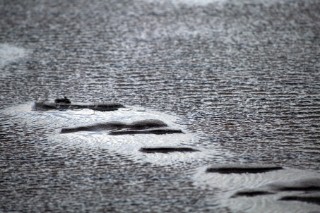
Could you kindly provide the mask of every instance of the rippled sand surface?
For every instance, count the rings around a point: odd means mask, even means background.
[[[319,205],[305,202],[278,200],[286,196],[299,196],[294,192],[278,192],[274,195],[247,197],[231,197],[240,190],[264,190],[267,185],[278,180],[289,181],[319,177],[320,149],[320,37],[320,3],[316,0],[283,0],[277,1],[247,0],[243,1],[227,0],[194,0],[76,1],[5,1],[0,2],[0,212],[20,211],[41,212],[48,211],[99,212],[235,212],[239,211],[250,212],[267,210],[307,212],[317,209]],[[171,127],[182,129],[185,134],[155,135],[109,135],[105,132],[84,132],[60,134],[61,128],[72,127],[110,121],[130,122],[149,118],[163,120]],[[76,110],[40,112],[30,110],[34,101],[64,97],[80,103],[117,102],[127,107],[113,112],[99,112],[91,110]],[[204,172],[211,164],[235,164],[246,165],[251,163],[280,165],[287,169],[264,174],[236,175],[227,176]],[[200,150],[196,152],[146,153],[139,151],[147,147],[187,147]]]

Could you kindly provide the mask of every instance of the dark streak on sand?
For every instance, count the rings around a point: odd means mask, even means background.
[[[200,151],[192,148],[186,147],[150,147],[148,148],[142,148],[138,151],[145,153],[163,153],[180,152],[196,152]]]
[[[207,168],[206,172],[211,173],[231,174],[233,173],[237,174],[250,173],[261,173],[266,172],[283,169],[282,167],[278,166],[259,165],[220,165],[216,166],[212,166],[209,168]]]

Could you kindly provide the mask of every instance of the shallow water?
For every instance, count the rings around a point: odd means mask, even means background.
[[[320,76],[319,3],[315,0],[298,1],[292,0],[273,1],[247,0],[242,2],[230,0],[194,1],[98,1],[54,1],[1,1],[0,9],[0,169],[4,177],[0,181],[0,211],[123,211],[199,212],[212,210],[224,212],[240,210],[247,211],[247,207],[233,208],[232,199],[221,200],[221,193],[208,187],[198,187],[203,179],[193,180],[198,169],[214,163],[249,163],[276,164],[309,174],[319,172],[320,154]],[[180,135],[163,135],[109,136],[103,132],[95,133],[88,132],[62,135],[58,134],[61,128],[112,120],[131,121],[151,116],[164,120],[172,126],[181,128],[188,134]],[[76,102],[118,102],[130,107],[110,114],[85,110],[76,111],[40,112],[31,111],[32,101],[51,99],[65,96]],[[192,153],[148,154],[139,152],[140,147],[166,145],[188,146],[202,151]],[[303,203],[301,211],[315,208]],[[249,201],[261,206],[255,198]],[[297,205],[282,200],[286,205]]]
[[[308,195],[309,192],[304,193],[304,190],[292,190],[276,193],[275,192],[266,190],[268,184],[272,184],[283,181],[288,182],[313,178],[320,178],[320,173],[312,171],[302,170],[287,168],[277,171],[264,172],[256,174],[230,174],[208,173],[204,172],[206,168],[199,168],[193,177],[195,186],[203,188],[219,189],[218,195],[212,198],[212,202],[217,202],[218,199],[220,205],[226,206],[235,212],[243,211],[248,212],[307,212],[317,211],[319,209],[319,205],[303,202],[284,202],[280,200],[281,197],[291,195]],[[234,196],[237,192],[248,191],[247,190],[269,192],[264,195],[252,196]]]
[[[228,155],[227,151],[222,151],[218,144],[214,147],[201,147],[200,136],[189,132],[186,127],[178,124],[179,117],[138,107],[128,107],[120,109],[116,111],[105,112],[101,112],[88,109],[80,110],[69,110],[61,111],[57,110],[45,111],[34,111],[33,108],[34,103],[30,102],[25,104],[21,104],[1,111],[4,115],[11,116],[12,120],[22,124],[24,130],[42,128],[48,131],[46,137],[51,148],[55,146],[60,146],[66,149],[75,147],[87,150],[88,149],[96,150],[103,149],[107,149],[114,153],[119,154],[133,160],[162,165],[188,164],[194,161],[199,162],[206,160],[213,159],[217,160],[224,155]],[[86,126],[99,123],[114,122],[132,123],[133,122],[151,119],[164,121],[170,128],[182,130],[182,134],[173,134],[155,135],[151,134],[127,135],[122,135],[116,136],[110,135],[108,131],[99,131],[79,132],[63,134],[59,133],[63,127],[71,127]],[[141,153],[139,150],[144,147],[182,147],[185,146],[192,146],[202,150],[201,152],[191,153],[157,154],[150,155]]]

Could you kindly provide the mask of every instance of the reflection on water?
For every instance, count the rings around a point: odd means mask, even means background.
[[[0,68],[4,67],[6,65],[19,60],[27,56],[28,55],[28,51],[23,48],[8,44],[2,43],[0,43]],[[2,71],[2,75],[4,74]]]

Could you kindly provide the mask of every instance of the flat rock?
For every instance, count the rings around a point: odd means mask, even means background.
[[[250,164],[246,165],[234,165],[230,164],[232,165],[219,165],[211,166],[208,168],[206,170],[207,173],[212,173],[229,174],[233,174],[252,173],[261,173],[278,170],[284,169],[280,166],[272,165],[254,165]]]
[[[126,123],[122,122],[114,121],[103,123],[98,123],[98,124],[82,126],[69,128],[62,128],[61,133],[70,133],[82,131],[97,131],[118,130],[124,130],[128,131],[135,130],[140,130],[154,128],[167,127],[168,125],[162,121],[154,119],[149,119],[145,120],[137,121],[130,123]]]
[[[164,153],[181,152],[195,152],[199,151],[199,150],[188,147],[144,147],[146,148],[142,148],[138,151],[145,153]]]
[[[282,182],[276,182],[268,185],[267,187],[271,189],[269,190],[276,191],[320,191],[320,178],[309,178],[305,179],[302,179],[294,181]]]
[[[153,134],[160,135],[167,134],[184,133],[183,131],[179,129],[161,128],[158,128],[156,129],[137,130],[128,130],[112,131],[108,134],[111,135],[127,135],[144,134]]]
[[[282,196],[279,200],[286,201],[298,201],[311,203],[320,205],[320,178],[307,178],[305,179],[301,179],[293,181],[275,182],[261,187],[256,189],[252,189],[242,190],[235,193],[231,198],[242,197],[240,196],[252,197],[264,195],[277,194],[285,192],[289,195]],[[291,194],[296,193],[298,194]]]
[[[63,99],[56,99],[55,102],[43,101],[45,102],[36,102],[34,103],[33,110],[38,111],[58,110],[70,110],[85,109],[89,109],[97,111],[114,111],[125,107],[121,104],[117,103],[101,103],[93,104],[95,103],[89,104],[91,103],[86,104],[76,103],[68,103],[68,101]]]
[[[128,128],[136,130],[143,129],[156,128],[165,127],[169,126],[167,124],[160,120],[152,119],[146,119],[148,120],[136,121],[126,125]]]
[[[275,194],[272,192],[260,190],[253,190],[247,189],[249,190],[244,190],[236,192],[235,194],[231,196],[231,198],[242,197],[242,196],[249,197],[253,197],[257,196],[266,195]]]
[[[319,193],[317,194],[313,194],[309,195],[311,194],[297,195],[298,196],[294,195],[290,195],[281,197],[279,200],[284,201],[297,201],[310,203],[318,205],[320,205],[320,195]]]
[[[232,210],[232,212],[292,212],[293,209],[296,212],[319,212],[313,210],[319,210],[320,186],[320,174],[316,171],[304,170],[289,168],[282,168],[278,166],[271,165],[235,165],[218,165],[200,168],[194,177],[196,185],[200,187],[209,187],[212,189],[220,188],[222,190],[217,193],[222,205]],[[208,170],[211,169],[212,173]]]

